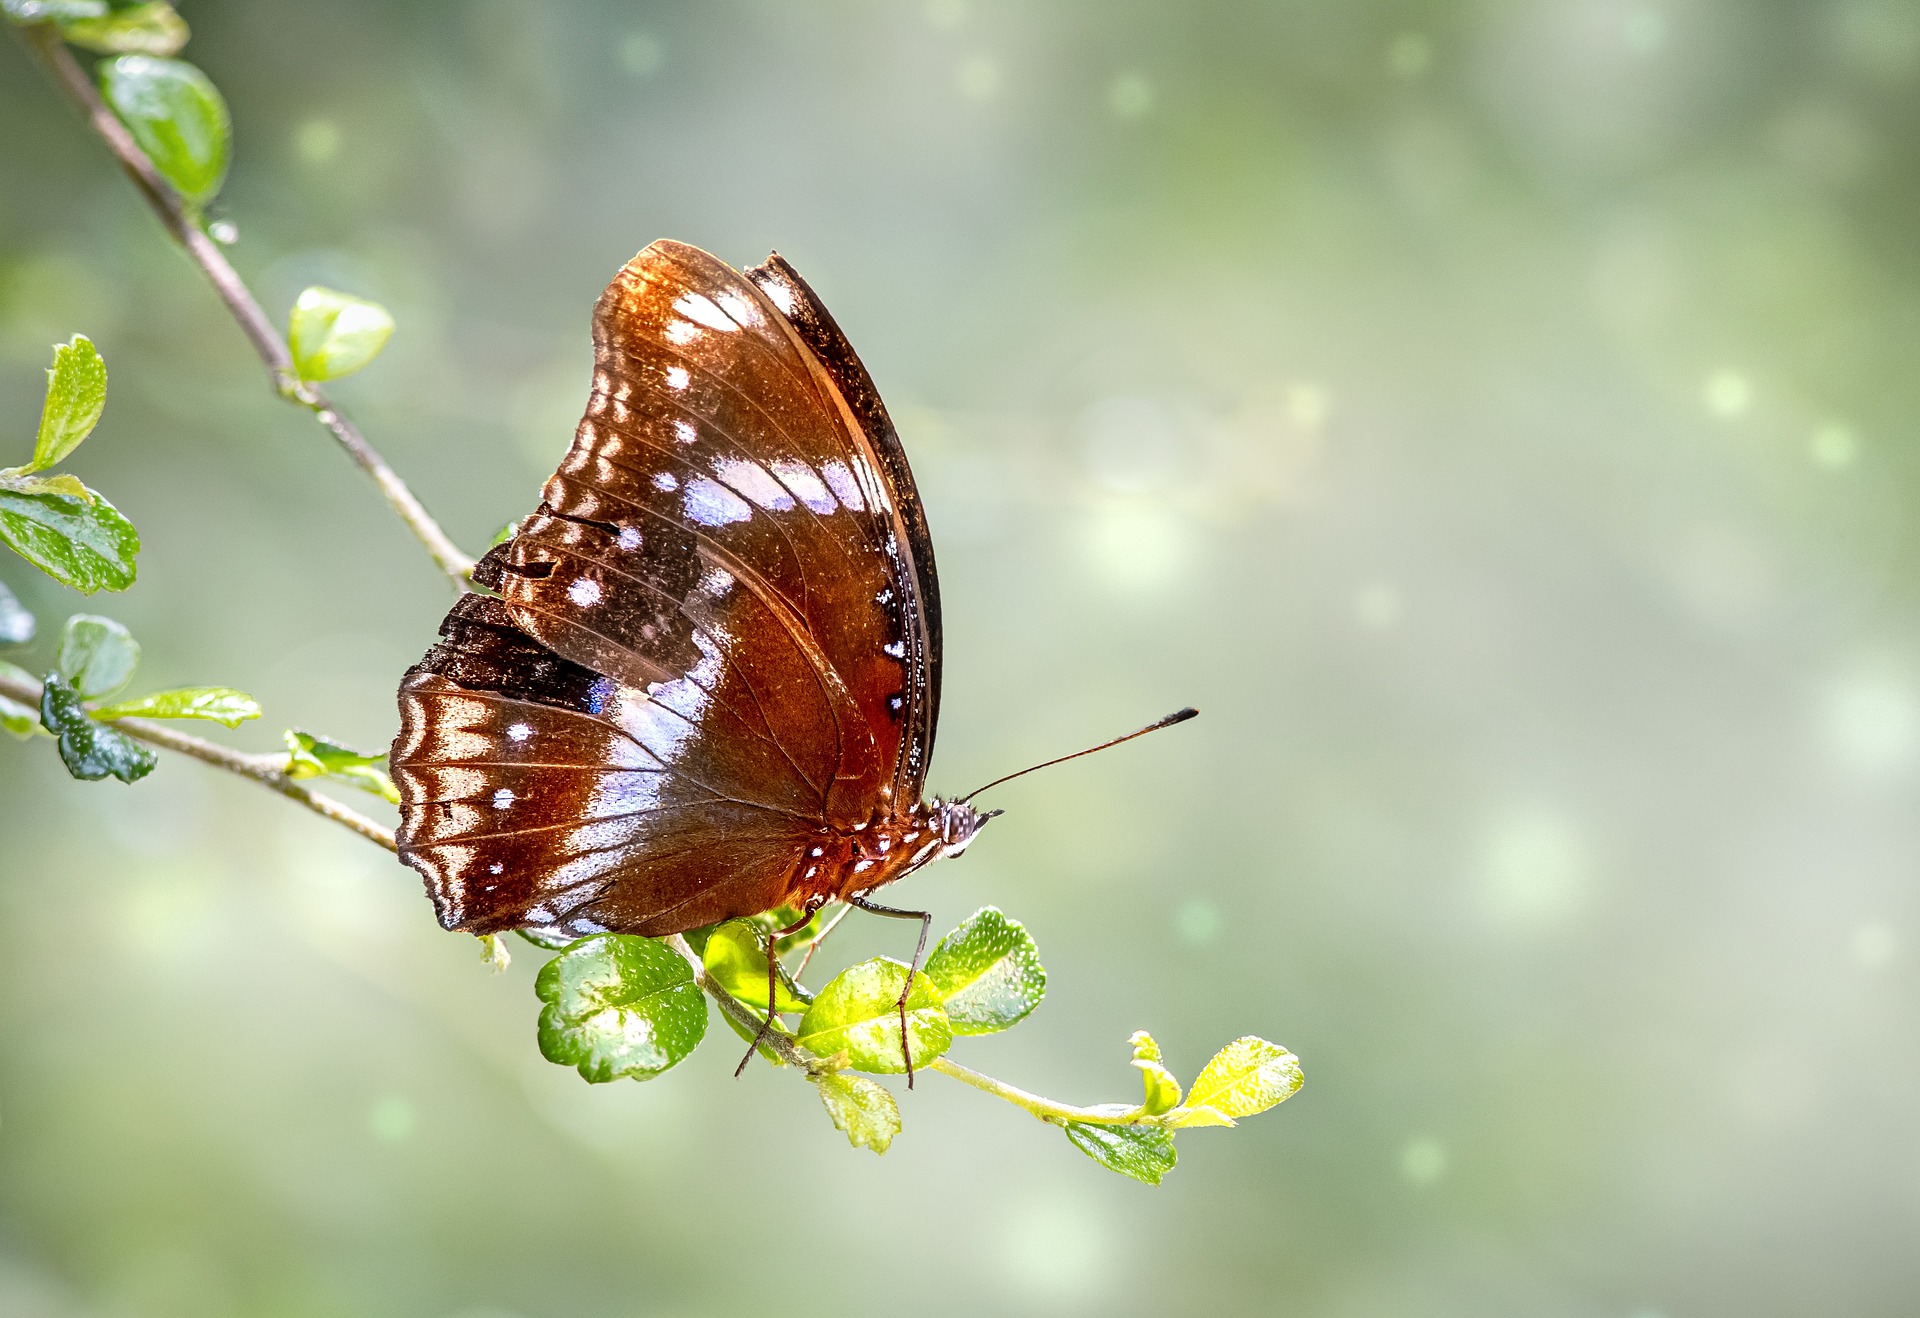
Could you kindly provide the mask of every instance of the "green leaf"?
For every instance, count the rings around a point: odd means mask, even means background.
[[[289,341],[297,373],[304,381],[319,382],[348,375],[368,365],[382,349],[395,328],[391,315],[379,304],[319,286],[307,287],[295,302],[289,321]]]
[[[0,645],[24,645],[32,640],[37,630],[37,622],[33,614],[24,607],[4,582],[0,582]]]
[[[507,522],[496,533],[489,543],[488,548],[493,548],[512,539],[518,533],[520,522],[516,520]]]
[[[979,1035],[1008,1029],[1036,1009],[1045,994],[1046,976],[1034,941],[1023,925],[990,906],[981,909],[941,940],[926,962],[925,973],[940,994],[956,1035]]]
[[[767,1041],[761,1038],[757,1029],[748,1027],[735,1020],[731,1015],[721,1011],[720,1017],[743,1042],[756,1046],[761,1057],[773,1066],[784,1067],[786,1063]],[[771,1033],[778,1033],[789,1040],[793,1038],[792,1034],[780,1026],[777,1020]]]
[[[550,1062],[574,1066],[589,1083],[604,1083],[620,1078],[651,1079],[672,1067],[699,1046],[707,1026],[706,1002],[685,959],[658,941],[633,935],[600,934],[579,941],[539,970],[535,993],[547,1005],[539,1016],[539,1049]]]
[[[218,722],[230,728],[238,727],[241,722],[260,717],[263,711],[253,697],[237,690],[223,687],[199,687],[165,690],[95,710],[95,718],[110,720],[124,717],[185,718]]]
[[[1245,1036],[1222,1048],[1207,1064],[1192,1085],[1187,1097],[1189,1107],[1210,1109],[1231,1119],[1254,1115],[1275,1106],[1299,1090],[1304,1080],[1298,1059],[1287,1050],[1258,1037]]]
[[[766,999],[769,964],[760,930],[747,920],[728,920],[711,931],[702,950],[704,967],[730,995],[765,1014]],[[803,997],[797,987],[783,972],[777,987],[778,1010],[781,1014],[806,1012],[810,997]]]
[[[395,804],[399,802],[399,794],[386,769],[386,755],[367,755],[322,737],[295,729],[285,731],[285,740],[290,753],[287,775],[296,779],[327,777],[346,782]]]
[[[853,1147],[869,1147],[877,1154],[884,1154],[902,1126],[898,1105],[892,1094],[874,1081],[841,1073],[829,1073],[812,1078],[836,1128],[846,1133]]]
[[[84,698],[93,699],[110,694],[126,685],[139,661],[140,647],[126,627],[111,618],[83,614],[70,617],[63,628],[56,659],[56,669]]]
[[[70,43],[104,54],[141,54],[166,57],[175,54],[188,42],[190,32],[184,20],[163,0],[114,9],[106,15],[71,19],[62,22],[62,36]]]
[[[1108,1126],[1069,1121],[1063,1124],[1067,1135],[1074,1145],[1108,1169],[1156,1187],[1176,1163],[1177,1157],[1172,1137],[1165,1131],[1155,1126]]]
[[[107,0],[0,0],[0,8],[12,22],[23,24],[50,21],[65,22],[103,16],[108,12]]]
[[[1128,1040],[1134,1049],[1133,1065],[1141,1070],[1145,1093],[1143,1104],[1146,1113],[1160,1115],[1177,1107],[1181,1100],[1181,1088],[1176,1078],[1163,1064],[1159,1046],[1147,1031],[1137,1031]]]
[[[140,539],[136,530],[105,498],[90,490],[91,501],[55,492],[16,492],[0,486],[0,540],[54,579],[87,595],[102,590],[122,591],[134,582]]]
[[[190,204],[201,205],[218,193],[230,162],[231,122],[226,104],[208,77],[188,62],[134,53],[103,62],[98,72],[102,96],[161,174]]]
[[[103,361],[87,336],[76,334],[69,343],[54,346],[54,362],[47,372],[48,381],[33,458],[20,474],[46,470],[64,459],[87,437],[103,413],[108,378]]]
[[[129,784],[149,774],[158,762],[154,753],[123,734],[92,719],[86,711],[81,694],[56,672],[45,679],[40,714],[41,725],[58,737],[58,750],[70,774],[79,780],[97,780],[111,775]]]
[[[875,958],[845,970],[820,991],[797,1029],[800,1045],[825,1058],[846,1051],[852,1069],[883,1074],[904,1072],[898,1002],[909,968],[891,958]],[[907,1003],[907,1029],[914,1065],[917,1069],[947,1051],[954,1031],[930,981],[924,974],[915,976]]]

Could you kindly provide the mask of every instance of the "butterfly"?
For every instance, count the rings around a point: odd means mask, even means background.
[[[941,616],[932,542],[904,450],[870,377],[819,298],[778,254],[742,273],[694,246],[660,240],[626,264],[600,298],[593,317],[594,375],[585,414],[536,511],[479,562],[472,579],[491,593],[464,594],[442,622],[439,641],[403,678],[391,770],[401,797],[399,857],[421,874],[442,926],[481,935],[522,928],[575,937],[607,931],[660,937],[788,905],[810,916],[830,900],[921,922],[918,967],[931,915],[873,904],[864,896],[936,859],[961,855],[994,812],[922,795],[940,709]]]

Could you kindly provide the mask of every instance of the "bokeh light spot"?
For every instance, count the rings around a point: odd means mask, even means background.
[[[1136,72],[1127,72],[1116,76],[1109,84],[1106,95],[1106,106],[1115,117],[1125,120],[1137,120],[1145,117],[1154,109],[1156,94],[1152,82],[1143,75]]]
[[[648,78],[659,72],[665,65],[665,48],[658,38],[649,33],[636,31],[628,34],[619,42],[618,57],[622,69],[637,78]]]
[[[317,166],[329,163],[338,156],[343,144],[343,136],[339,127],[333,120],[322,117],[312,117],[302,122],[295,131],[294,144],[297,155],[307,164]]]
[[[1005,1215],[1001,1243],[1001,1258],[1008,1281],[1037,1300],[1057,1304],[1084,1302],[1095,1297],[1109,1271],[1112,1238],[1095,1203],[1076,1198],[1063,1197],[1034,1200]]]
[[[984,102],[992,99],[999,94],[1002,86],[1002,75],[999,63],[989,56],[977,55],[962,61],[956,73],[957,86],[963,96],[970,100]]]
[[[1810,457],[1819,466],[1832,470],[1840,470],[1852,466],[1858,457],[1858,441],[1853,431],[1847,426],[1835,423],[1822,426],[1813,435],[1809,444]]]
[[[1408,1141],[1402,1148],[1399,1161],[1401,1173],[1410,1184],[1420,1187],[1430,1186],[1444,1177],[1449,1167],[1449,1153],[1441,1142],[1431,1137],[1421,1136]]]
[[[1622,37],[1628,49],[1642,55],[1653,55],[1664,51],[1669,44],[1670,28],[1667,16],[1658,8],[1647,6],[1637,8],[1627,15],[1622,26]]]
[[[1402,602],[1400,594],[1396,588],[1384,582],[1374,582],[1362,587],[1355,595],[1353,606],[1355,618],[1367,628],[1378,631],[1390,630],[1399,623],[1402,613]]]
[[[1406,79],[1414,79],[1422,76],[1432,67],[1433,51],[1431,40],[1421,32],[1407,31],[1398,34],[1390,41],[1386,53],[1386,66],[1394,76]]]
[[[1856,965],[1867,970],[1878,970],[1886,967],[1897,959],[1900,949],[1900,941],[1897,931],[1891,926],[1881,921],[1867,921],[1854,930],[1851,940],[1851,955]]]
[[[1225,922],[1223,913],[1218,905],[1206,899],[1193,899],[1183,904],[1175,914],[1175,929],[1182,940],[1195,947],[1206,947],[1216,943],[1224,932]]]
[[[1708,410],[1716,416],[1730,419],[1746,413],[1752,405],[1752,385],[1742,373],[1730,369],[1717,371],[1708,378],[1703,387],[1702,396]]]
[[[1908,684],[1886,675],[1858,674],[1833,683],[1824,694],[1821,716],[1825,738],[1836,758],[1850,768],[1871,773],[1892,772],[1911,764],[1920,735],[1920,705]]]
[[[369,1128],[377,1139],[384,1143],[394,1144],[403,1143],[413,1135],[417,1126],[417,1115],[413,1105],[404,1098],[390,1095],[377,1100],[370,1110],[368,1118]]]
[[[1587,903],[1593,879],[1593,861],[1587,840],[1574,822],[1555,810],[1531,808],[1510,813],[1494,820],[1483,841],[1480,862],[1481,894],[1489,915],[1500,925],[1516,932],[1537,933],[1561,927],[1575,918]]]

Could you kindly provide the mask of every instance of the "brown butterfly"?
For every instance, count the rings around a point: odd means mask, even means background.
[[[869,376],[820,300],[778,254],[741,274],[699,248],[661,240],[630,261],[600,298],[594,316],[595,370],[587,410],[538,510],[478,564],[473,580],[497,593],[464,595],[441,625],[442,640],[404,677],[391,768],[401,794],[400,857],[422,874],[443,926],[480,935],[525,927],[576,936],[606,931],[661,936],[789,905],[811,914],[830,900],[921,921],[918,967],[931,916],[873,904],[861,896],[939,857],[960,855],[992,813],[922,795],[939,712],[941,625],[932,543],[904,451]]]

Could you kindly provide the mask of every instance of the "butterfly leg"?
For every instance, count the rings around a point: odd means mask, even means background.
[[[919,938],[900,999],[897,1004],[901,1028],[902,1050],[908,1089],[914,1088],[914,1070],[910,1051],[906,1020],[907,1002],[911,992],[914,976],[919,973],[925,952],[932,919],[931,912],[905,910],[872,903],[856,896],[847,899],[849,904],[872,913],[894,918],[917,919],[921,922]]]
[[[778,949],[779,940],[803,929],[812,920],[814,911],[810,908],[800,921],[769,936],[767,954],[769,967],[768,980],[768,1013],[735,1071],[735,1079],[740,1077],[765,1038],[771,1031],[777,1018],[774,1008],[777,1002],[779,962]]]

